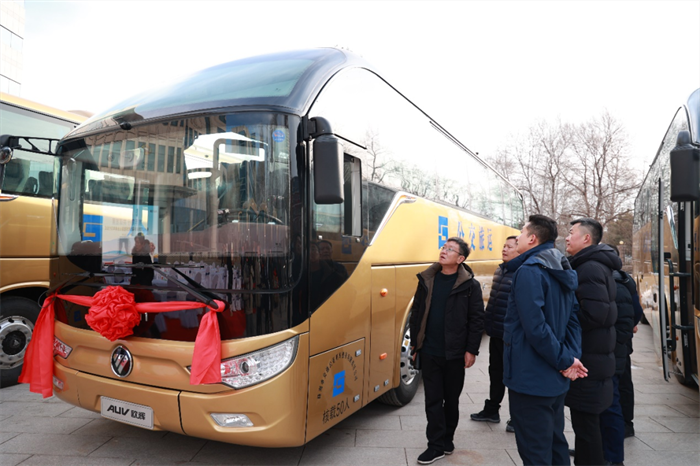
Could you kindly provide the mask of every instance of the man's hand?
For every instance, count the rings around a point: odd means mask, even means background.
[[[467,352],[466,351],[464,358],[465,364],[464,368],[470,368],[475,362],[476,356],[471,353]]]
[[[579,378],[587,377],[588,369],[584,367],[582,363],[576,358],[574,358],[574,363],[570,367],[563,371],[560,371],[563,376],[573,381]]]
[[[637,333],[638,329],[638,326],[635,325],[633,329],[633,333]]]

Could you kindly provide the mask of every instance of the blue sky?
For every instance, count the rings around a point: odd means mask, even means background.
[[[624,123],[630,139],[630,153],[641,167],[650,162],[677,107],[700,83],[700,1],[517,1],[415,1],[297,2],[249,1],[118,1],[67,2],[27,0],[22,97],[63,109],[79,109],[97,112],[173,77],[216,64],[266,52],[323,46],[341,46],[351,49],[377,66],[389,81],[471,149],[486,156],[507,142],[512,135],[523,133],[539,119],[579,122],[601,114],[605,109]]]

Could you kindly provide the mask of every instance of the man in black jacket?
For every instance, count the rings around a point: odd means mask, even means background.
[[[603,446],[604,457],[611,465],[622,465],[624,460],[624,442],[625,424],[622,410],[619,383],[620,377],[624,372],[627,355],[627,345],[632,340],[635,315],[631,285],[633,280],[623,270],[614,270],[613,274],[616,284],[616,302],[618,313],[617,319],[615,323],[616,337],[615,355],[616,365],[615,374],[613,378],[613,402],[607,409],[600,414],[600,424]],[[610,246],[619,257],[619,252],[616,246]]]
[[[515,261],[509,265],[510,260],[517,258],[519,254],[516,249],[516,236],[509,236],[504,243],[502,251],[502,262],[496,270],[494,274],[489,298],[485,312],[485,331],[490,338],[489,345],[489,369],[490,385],[489,398],[485,402],[484,409],[478,413],[471,414],[470,418],[474,421],[500,423],[499,409],[505,394],[505,386],[503,382],[503,356],[504,352],[503,329],[508,299],[510,293],[513,274],[522,261]],[[508,420],[505,431],[511,432],[515,431]]]
[[[468,245],[460,238],[454,237],[447,240],[440,252],[439,260],[417,276],[419,283],[413,302],[410,319],[411,345],[421,359],[427,421],[426,435],[428,440],[428,448],[418,458],[418,464],[429,464],[454,452],[453,438],[459,419],[458,402],[464,384],[465,370],[473,365],[481,343],[484,309],[481,288],[470,268],[463,263],[470,253]]]
[[[614,325],[617,319],[616,294],[616,284],[613,278],[613,270],[621,269],[621,261],[609,245],[599,244],[602,238],[603,230],[599,222],[590,218],[573,220],[569,234],[566,239],[566,252],[571,254],[570,261],[572,267],[578,275],[578,288],[575,293],[579,304],[579,317],[582,333],[582,353],[581,362],[588,370],[588,377],[572,382],[565,403],[570,408],[572,425],[575,433],[575,451],[574,464],[579,465],[600,465],[605,464],[599,418],[601,413],[611,405],[613,400],[613,383],[612,378],[615,372],[615,357],[616,333]]]

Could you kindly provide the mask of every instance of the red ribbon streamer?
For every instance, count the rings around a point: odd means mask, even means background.
[[[185,301],[142,303],[134,303],[132,294],[120,287],[113,286],[96,293],[96,297],[52,294],[47,297],[35,325],[32,338],[26,350],[21,374],[19,378],[19,383],[29,383],[31,392],[42,394],[45,399],[53,395],[53,359],[55,300],[60,299],[90,308],[86,320],[90,326],[111,341],[125,337],[133,332],[129,329],[123,329],[119,335],[107,326],[93,325],[98,318],[104,319],[104,307],[93,306],[94,302],[100,300],[98,294],[103,293],[101,304],[105,303],[105,297],[120,296],[121,305],[127,310],[118,314],[118,319],[128,319],[128,314],[134,310],[139,313],[155,313],[204,308],[210,310],[202,317],[195,342],[190,377],[190,384],[195,385],[221,382],[220,364],[221,360],[221,342],[218,321],[214,312],[222,312],[225,308],[225,304],[218,300],[214,301],[218,308],[214,308],[204,303]],[[124,298],[126,293],[132,296]],[[124,303],[130,299],[133,301]]]

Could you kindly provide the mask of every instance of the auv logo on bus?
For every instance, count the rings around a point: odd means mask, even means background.
[[[491,228],[485,228],[482,226],[478,226],[478,250],[484,250],[493,251],[492,232]],[[447,217],[439,216],[438,219],[438,248],[442,248],[445,244],[450,236],[449,233],[449,221]],[[470,222],[468,228],[469,233],[468,242],[471,250],[473,251],[477,249],[475,242],[477,238],[477,234],[476,232],[477,226]],[[465,240],[465,230],[461,221],[459,221],[457,227],[457,237]]]

